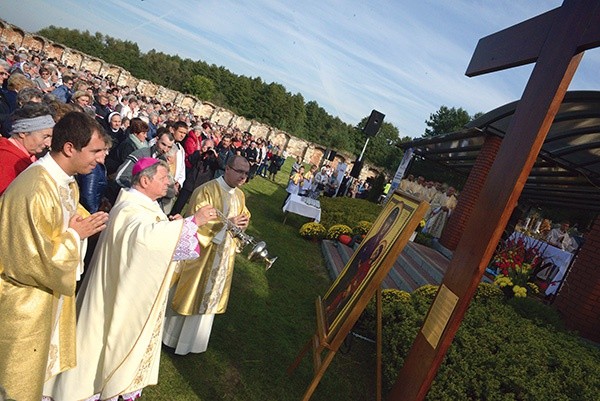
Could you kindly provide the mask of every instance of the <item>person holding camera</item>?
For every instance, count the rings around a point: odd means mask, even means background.
[[[194,152],[188,157],[189,167],[186,173],[186,178],[175,203],[171,211],[171,215],[180,214],[194,190],[199,186],[213,179],[216,171],[219,167],[218,154],[215,149],[214,141],[210,139],[206,139],[202,141],[201,149]]]

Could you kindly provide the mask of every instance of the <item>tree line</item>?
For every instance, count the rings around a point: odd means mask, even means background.
[[[239,115],[283,130],[299,138],[320,144],[326,147],[359,156],[366,139],[362,131],[368,116],[355,125],[349,124],[330,114],[315,101],[306,101],[301,93],[291,94],[282,84],[265,82],[259,77],[249,77],[235,74],[224,67],[160,52],[153,49],[145,53],[141,52],[137,44],[130,41],[117,39],[103,34],[58,27],[52,25],[36,33],[51,40],[123,68],[134,76],[177,91],[193,95],[200,99],[228,109]],[[399,130],[392,124],[384,121],[377,136],[371,139],[364,155],[365,161],[385,168],[393,174],[402,157],[402,151],[394,145],[401,142],[413,140],[410,136],[400,137]],[[430,136],[457,130],[472,119],[465,110],[443,107],[426,122],[429,127],[422,136]]]

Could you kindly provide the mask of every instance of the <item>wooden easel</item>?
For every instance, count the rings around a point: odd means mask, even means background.
[[[317,331],[307,343],[287,370],[288,375],[292,374],[298,366],[308,351],[312,349],[314,376],[301,401],[309,401],[325,372],[340,347],[334,348],[326,342],[324,314],[323,313],[321,298],[319,296],[316,301],[317,321]],[[377,321],[376,340],[376,401],[381,401],[382,397],[382,294],[382,289],[380,286],[376,294],[376,317]],[[324,351],[328,352],[324,359],[320,356]]]
[[[396,193],[392,196],[397,200],[402,199],[408,203],[410,212],[397,238],[373,275],[366,281],[364,290],[361,295],[351,307],[349,311],[343,318],[335,332],[328,332],[322,299],[318,297],[315,302],[316,308],[316,333],[310,338],[287,370],[289,376],[293,373],[308,352],[312,350],[313,360],[314,376],[303,397],[302,401],[308,401],[311,397],[342,343],[348,335],[371,298],[376,295],[376,317],[377,321],[376,358],[376,387],[377,401],[382,400],[382,371],[381,367],[382,355],[382,309],[381,284],[421,220],[429,206],[427,202],[422,202],[415,198]],[[352,262],[360,248],[350,260],[347,266]],[[332,287],[336,285],[337,280]]]

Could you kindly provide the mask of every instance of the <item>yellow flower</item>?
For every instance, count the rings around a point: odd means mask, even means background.
[[[517,297],[526,297],[527,295],[527,289],[524,287],[520,287],[522,286],[515,285],[513,288],[514,296]]]
[[[528,282],[527,285],[531,290],[534,294],[538,294],[540,292],[539,290],[539,286],[534,283],[530,282]]]
[[[495,280],[495,284],[499,286],[501,288],[508,286],[512,286],[513,284],[512,280],[508,277],[503,275],[498,275]]]

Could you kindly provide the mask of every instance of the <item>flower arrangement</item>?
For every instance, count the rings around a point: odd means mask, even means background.
[[[301,226],[299,233],[303,238],[319,240],[324,238],[327,233],[327,231],[323,225],[319,223],[313,222],[309,222]]]
[[[372,222],[362,220],[357,223],[357,224],[353,229],[352,231],[354,235],[365,235],[371,228],[373,224]]]
[[[496,270],[497,274],[494,283],[504,292],[506,297],[515,297],[520,298],[525,297],[529,294],[535,294],[539,293],[539,288],[533,281],[537,272],[543,261],[540,249],[536,247],[527,246],[522,238],[514,239],[509,238],[500,244],[496,252],[492,261],[492,268]]]
[[[336,224],[332,226],[331,226],[327,232],[327,239],[336,239],[341,235],[352,235],[352,230],[349,226],[342,224]]]

